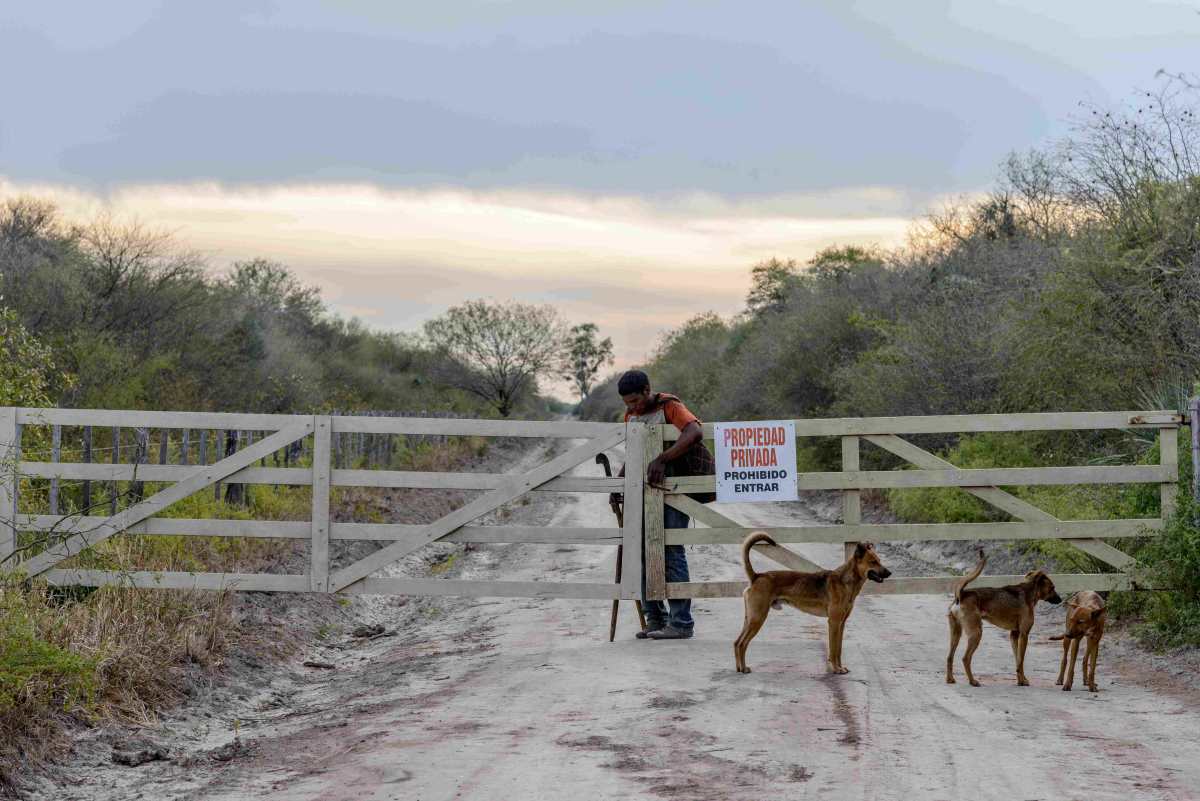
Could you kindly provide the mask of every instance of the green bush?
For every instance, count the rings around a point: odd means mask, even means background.
[[[948,461],[964,469],[1021,467],[1081,463],[1084,456],[1098,451],[1112,453],[1114,458],[1128,463],[1132,454],[1118,452],[1132,449],[1137,464],[1159,464],[1158,443],[1147,446],[1147,441],[1134,439],[1096,442],[1086,439],[1073,440],[1063,435],[1043,434],[982,433],[963,437],[943,455]],[[1158,517],[1161,509],[1158,484],[1085,485],[1005,487],[1010,493],[1063,520],[1081,520]],[[920,488],[887,491],[887,502],[900,519],[908,522],[935,523],[999,522],[1011,519],[1006,513],[957,488]],[[1079,572],[1095,572],[1107,569],[1063,540],[1046,539],[1020,542],[1016,547],[1051,559],[1060,569]],[[1187,437],[1180,437],[1178,458],[1181,466],[1181,487],[1189,482]],[[1145,545],[1142,540],[1122,539],[1113,541],[1114,546],[1135,554]]]
[[[917,488],[913,489],[894,489],[887,492],[888,504],[903,521],[919,523],[950,523],[993,522],[1009,519],[1005,513],[962,490],[955,488]],[[1022,467],[1040,464],[1031,438],[1009,434],[982,433],[963,437],[944,454],[944,458],[959,468],[968,469]]]
[[[1181,495],[1176,514],[1170,518],[1160,536],[1146,538],[1136,555],[1145,566],[1146,576],[1154,585],[1173,588],[1171,590],[1142,593],[1112,593],[1110,605],[1118,616],[1140,615],[1145,622],[1137,630],[1149,643],[1162,647],[1200,645],[1200,507],[1184,491]]]

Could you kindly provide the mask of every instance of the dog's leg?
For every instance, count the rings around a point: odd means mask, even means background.
[[[831,616],[828,621],[828,651],[827,668],[829,672],[837,674],[845,674],[850,671],[841,665],[842,638],[844,634],[845,618],[838,618]]]
[[[1062,687],[1063,691],[1069,691],[1072,689],[1079,642],[1081,638],[1075,638],[1071,640],[1071,650],[1069,660],[1069,665],[1066,679]],[[1085,673],[1086,669],[1087,656],[1085,652]]]
[[[1019,647],[1019,632],[1015,630],[1009,632],[1010,638],[1010,643],[1014,659],[1014,667],[1019,677],[1021,669]]]
[[[1055,685],[1062,685],[1067,665],[1068,654],[1070,646],[1070,637],[1064,637],[1062,641],[1063,647],[1063,652],[1060,665],[1060,670]]]
[[[746,663],[745,655],[749,644],[761,628],[769,612],[770,606],[770,599],[765,597],[761,598],[752,592],[752,588],[745,594],[745,619],[743,628],[734,645],[736,670],[742,673],[751,673],[750,669]]]
[[[979,646],[982,638],[982,622],[976,619],[968,619],[964,625],[967,637],[967,644],[963,659],[963,664],[969,683],[976,688],[982,685],[974,676],[971,665],[973,655]]]
[[[1029,629],[1021,629],[1017,643],[1017,682],[1018,686],[1029,686],[1030,684],[1024,672],[1024,661],[1028,643]]]
[[[950,629],[950,641],[949,652],[946,659],[946,683],[952,684],[956,683],[953,673],[953,659],[961,637],[962,631],[961,625],[956,617],[953,613],[948,613],[947,617]]]
[[[1096,666],[1098,658],[1098,652],[1101,636],[1102,635],[1098,634],[1088,636],[1088,650],[1085,656],[1085,668],[1088,664],[1087,657],[1091,656],[1090,671],[1085,670],[1085,682],[1091,692],[1098,692],[1095,677]]]
[[[749,626],[749,599],[748,595],[751,588],[747,587],[743,592],[744,610],[744,615],[743,626],[733,644],[733,648],[735,660],[735,670],[740,673],[742,670],[742,659],[741,644],[744,636]]]

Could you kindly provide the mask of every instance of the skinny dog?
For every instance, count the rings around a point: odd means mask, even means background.
[[[1050,640],[1063,640],[1063,652],[1059,675],[1056,682],[1065,692],[1072,689],[1079,642],[1086,635],[1088,642],[1083,662],[1083,681],[1091,692],[1098,692],[1095,680],[1095,671],[1100,641],[1103,635],[1106,618],[1105,600],[1094,591],[1080,591],[1068,600],[1064,635],[1050,636]],[[1070,665],[1068,671],[1068,648]],[[1064,684],[1064,671],[1067,675]]]
[[[1041,599],[1055,604],[1062,603],[1050,578],[1041,570],[1031,571],[1020,584],[996,588],[965,589],[969,583],[979,577],[986,563],[984,552],[980,550],[980,560],[971,573],[964,577],[955,589],[955,602],[949,607],[950,647],[946,662],[946,683],[954,684],[953,658],[964,628],[969,642],[963,657],[963,663],[969,683],[975,687],[982,686],[972,673],[971,660],[982,638],[982,621],[986,621],[998,627],[1009,631],[1019,686],[1028,686],[1029,682],[1024,673],[1024,663],[1029,633],[1034,623],[1036,603]]]
[[[850,672],[841,663],[842,642],[845,623],[866,580],[881,582],[892,574],[883,566],[871,543],[860,542],[851,556],[838,569],[815,572],[781,571],[757,573],[750,562],[750,549],[758,543],[777,545],[765,532],[754,532],[742,543],[742,561],[751,585],[743,592],[745,607],[745,624],[734,645],[736,669],[743,673],[751,673],[745,659],[747,647],[762,627],[771,608],[779,609],[786,603],[806,613],[828,618],[827,668],[830,672],[840,674]]]

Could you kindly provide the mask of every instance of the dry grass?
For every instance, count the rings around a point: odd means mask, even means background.
[[[184,698],[190,677],[198,669],[213,669],[243,635],[233,618],[234,595],[227,592],[131,589],[127,587],[53,588],[37,581],[31,586],[13,583],[0,588],[0,792],[18,786],[21,766],[43,762],[65,748],[67,726],[73,721],[121,720],[146,724]],[[304,541],[248,538],[126,536],[114,537],[68,562],[122,571],[142,570],[240,572],[279,572],[285,564],[304,557]],[[171,517],[276,520],[308,520],[311,507],[310,487],[252,487],[247,508],[216,502],[209,489],[173,505],[166,514]],[[421,490],[396,490],[385,496],[376,491],[345,488],[335,491],[331,506],[337,519],[376,520],[400,509],[403,517],[426,521],[446,512],[452,500]],[[463,439],[400,453],[395,467],[416,470],[450,470],[483,452],[481,440]]]
[[[15,767],[26,762],[39,762],[62,748],[66,719],[95,721],[105,717],[150,723],[156,711],[183,698],[188,663],[206,664],[226,647],[231,632],[229,595],[221,592],[143,591],[109,586],[92,591],[52,588],[42,585],[29,589],[14,585],[0,588],[0,724],[0,782],[13,785]]]

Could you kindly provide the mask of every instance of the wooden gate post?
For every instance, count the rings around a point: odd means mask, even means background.
[[[860,470],[860,438],[856,436],[843,436],[841,440],[842,452],[842,472]],[[843,524],[848,525],[857,525],[861,523],[861,503],[860,490],[843,490]],[[846,559],[850,558],[854,551],[855,544],[851,542],[844,542],[844,554]]]
[[[640,472],[643,480],[643,516],[646,594],[648,600],[665,600],[667,595],[665,564],[664,494],[662,489],[650,486],[645,480],[646,470],[651,461],[662,454],[664,441],[662,425],[648,425],[644,443],[643,460]]]
[[[1160,483],[1161,516],[1165,526],[1167,519],[1175,512],[1178,487],[1178,428],[1173,426],[1161,428],[1159,432],[1160,464],[1169,474],[1170,481]]]
[[[626,423],[625,459],[624,466],[624,514],[622,538],[622,579],[621,598],[637,600],[641,598],[643,578],[643,511],[644,507],[643,492],[645,473],[644,459],[647,425],[643,423]]]
[[[330,415],[315,415],[313,428],[314,436],[312,467],[312,497],[310,559],[310,585],[312,592],[329,592],[330,483],[331,473],[331,443],[332,421]]]
[[[16,548],[16,519],[18,511],[18,500],[17,495],[19,480],[18,469],[20,458],[20,427],[17,422],[16,407],[2,407],[0,411],[0,566],[6,569],[11,567],[5,560],[10,559]]]

